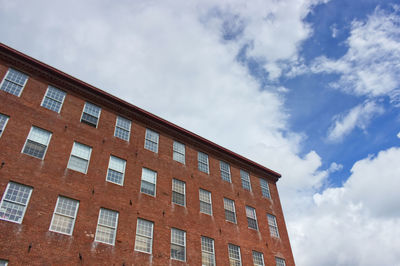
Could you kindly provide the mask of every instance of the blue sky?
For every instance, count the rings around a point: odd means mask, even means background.
[[[278,185],[292,247],[297,265],[400,265],[400,218],[398,188],[400,184],[400,23],[400,6],[394,1],[290,0],[219,1],[211,0],[195,1],[173,0],[155,1],[71,1],[67,3],[42,0],[32,3],[0,0],[0,41],[16,49],[100,88],[281,173],[282,177]]]

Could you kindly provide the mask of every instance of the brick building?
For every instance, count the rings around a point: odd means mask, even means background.
[[[205,139],[17,51],[0,43],[0,235],[0,265],[159,265],[294,265],[291,249],[276,185],[279,174]]]

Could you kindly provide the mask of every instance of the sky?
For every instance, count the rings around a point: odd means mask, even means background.
[[[238,0],[88,1],[10,1],[0,0],[0,42],[16,49],[236,152],[282,174],[278,186],[296,265],[400,265],[400,2],[379,0],[265,0],[242,1]]]

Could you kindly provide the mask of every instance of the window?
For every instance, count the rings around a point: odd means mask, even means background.
[[[260,184],[263,197],[265,197],[271,199],[271,198],[268,182],[265,180],[260,178]]]
[[[279,238],[279,233],[276,220],[276,217],[270,214],[267,214],[268,219],[268,223],[271,236]]]
[[[48,88],[42,102],[41,106],[53,111],[60,113],[66,94],[65,92],[58,89],[52,86],[48,86]]]
[[[264,262],[263,253],[259,252],[253,250],[252,252],[253,256],[253,262],[255,266],[265,266]]]
[[[0,207],[0,219],[12,222],[18,223],[22,223],[23,218],[30,198],[32,192],[32,188],[27,186],[12,182],[9,182],[7,186],[6,190],[3,196]]]
[[[247,190],[251,191],[251,187],[249,173],[243,170],[240,170],[240,174],[242,182],[242,187]]]
[[[154,152],[157,153],[158,153],[158,146],[159,138],[159,134],[149,129],[146,129],[145,142],[144,148]]]
[[[228,244],[228,250],[229,256],[230,266],[241,266],[242,264],[241,262],[240,247],[232,244]]]
[[[142,171],[141,190],[141,192],[149,195],[154,196],[156,195],[156,186],[157,172],[151,170],[146,168],[143,168]]]
[[[7,266],[8,264],[8,260],[6,260],[0,259],[0,266]]]
[[[106,180],[109,182],[115,183],[116,184],[123,185],[126,162],[125,160],[118,158],[114,156],[110,156],[110,158]]]
[[[22,152],[24,153],[40,159],[43,159],[45,155],[52,133],[48,131],[32,126],[32,127],[26,141]]]
[[[68,164],[67,168],[86,174],[87,172],[88,167],[92,148],[83,144],[77,143],[79,142],[74,142],[74,143],[71,154]]]
[[[57,202],[49,230],[63,234],[72,235],[73,230],[78,209],[79,205],[79,201],[61,196],[59,196]]]
[[[96,232],[95,241],[104,243],[112,245],[114,245],[115,241],[117,228],[118,218],[118,212],[116,211],[110,210],[103,208],[101,208],[99,214],[98,222]]]
[[[229,200],[231,199],[224,198],[224,204],[225,214],[226,220],[232,222],[232,223],[236,223],[235,205],[233,200]]]
[[[286,266],[285,260],[281,258],[277,257],[275,257],[276,265],[277,266]]]
[[[212,207],[211,196],[211,192],[201,189],[199,190],[200,208],[200,212],[210,215],[212,215]]]
[[[153,227],[154,226],[153,222],[152,222],[138,218],[137,222],[136,235],[135,246],[134,250],[139,251],[151,254],[152,252]]]
[[[186,257],[185,251],[186,241],[186,232],[182,230],[171,228],[171,258],[174,259],[178,260],[185,261]]]
[[[122,117],[118,116],[117,115],[115,130],[115,137],[117,137],[126,141],[129,141],[130,135],[131,125],[131,121]]]
[[[231,178],[230,165],[228,163],[221,161],[220,160],[220,165],[221,177],[222,179],[228,182],[231,182]]]
[[[246,214],[248,223],[248,227],[252,229],[258,230],[257,220],[256,216],[256,212],[254,208],[247,206],[246,207]]]
[[[101,108],[95,105],[88,102],[86,102],[84,108],[81,119],[81,123],[82,122],[94,127],[97,127],[101,111]]]
[[[183,164],[185,164],[185,145],[176,141],[174,141],[173,144],[173,160],[177,161]]]
[[[203,172],[208,174],[209,172],[209,166],[208,155],[204,153],[200,152],[198,152],[198,169]]]
[[[210,238],[202,236],[201,239],[202,259],[202,266],[215,266],[215,257],[214,244],[214,240]]]
[[[18,71],[11,68],[10,67],[1,85],[0,90],[2,90],[9,93],[19,97],[27,81],[28,77],[28,76]]]
[[[172,202],[179,205],[185,206],[185,182],[175,179],[173,179],[172,182]]]
[[[9,118],[9,117],[0,113],[0,138],[2,134],[3,133]]]

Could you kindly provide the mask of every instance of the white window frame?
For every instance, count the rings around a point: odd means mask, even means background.
[[[209,158],[208,154],[198,151],[198,170],[204,173],[210,174],[208,173],[210,173],[209,168]],[[202,169],[201,171],[200,165],[205,165],[207,169],[207,172],[204,172]],[[206,158],[207,159],[206,162],[201,161],[200,158],[201,155],[204,155]]]
[[[117,116],[116,121],[114,133],[114,136],[125,141],[129,142],[130,138],[131,131],[132,121],[121,116]],[[116,135],[117,131],[117,128],[122,129],[120,130],[127,131],[128,133],[128,138],[126,139],[124,139]],[[123,127],[118,126],[118,121],[119,119],[123,119],[124,120],[129,121],[129,129],[121,128]]]
[[[92,103],[86,101],[82,111],[80,122],[90,126],[92,126],[96,128],[97,128],[99,123],[101,114],[102,108]],[[96,125],[94,126],[87,121],[85,119],[83,123],[82,119],[84,114],[85,113],[93,117],[96,117],[91,114],[85,112],[85,109],[87,104],[94,106],[98,108],[99,108],[99,112],[98,117],[95,118],[97,118]]]
[[[183,143],[177,141],[173,141],[173,160],[179,162],[183,164],[185,164],[185,159],[186,148],[185,144],[181,144]],[[176,147],[180,146],[183,147],[183,152]],[[183,157],[183,160],[180,160],[181,157]]]
[[[251,192],[252,190],[251,182],[250,180],[250,176],[249,172],[246,171],[241,169],[240,172],[241,179],[242,183],[242,188]],[[244,182],[248,182],[249,184],[249,188],[247,188],[244,186]]]
[[[170,247],[171,245],[170,251],[173,251],[172,250],[172,245],[174,245],[182,247],[182,245],[178,243],[174,243],[173,240],[172,235],[173,237],[173,230],[175,230],[185,233],[183,234],[184,238],[184,246],[183,244],[184,250],[185,255],[183,260],[177,258],[173,258],[171,252],[170,253],[171,257],[172,260],[183,261],[185,262],[186,260],[187,255],[186,248],[186,231],[176,228],[171,228],[171,238]]]
[[[241,265],[242,265],[242,261],[241,256],[240,246],[229,243],[228,244],[228,256],[230,261],[231,259],[237,262],[237,260],[240,264]],[[236,258],[231,257],[230,248],[229,248],[230,246],[235,247],[239,248],[238,249],[239,259],[238,261]]]
[[[265,198],[271,199],[271,195],[269,186],[269,182],[267,180],[260,178],[260,184],[262,195]],[[266,191],[266,194],[264,194],[264,191]]]
[[[87,173],[89,166],[91,155],[92,149],[93,148],[89,146],[81,143],[79,142],[74,141],[71,151],[69,160],[67,166],[67,168],[73,171],[79,172],[82,173],[87,174]],[[80,159],[88,161],[87,162],[87,166],[85,170],[85,172],[77,171],[79,170],[69,168],[69,166],[71,159],[72,156],[76,157]],[[78,145],[82,145],[87,147],[91,150],[89,150],[89,155],[88,159],[83,158],[72,154],[75,144],[76,142]]]
[[[117,233],[118,222],[119,216],[119,212],[117,211],[105,208],[100,208],[98,218],[96,230],[95,239],[94,241],[97,242],[106,244],[114,246],[115,244],[116,237]],[[99,225],[103,227],[109,228],[114,230],[113,244],[103,241],[97,239],[97,234]],[[101,212],[103,209],[109,211],[115,212],[116,214],[116,216],[115,227],[109,226],[111,225],[99,224],[100,220]]]
[[[143,167],[142,170],[141,182],[140,189],[140,193],[141,193],[154,197],[156,197],[156,193],[157,189],[156,191],[157,183],[157,172],[152,170],[148,168]],[[142,192],[143,173],[145,171],[144,169],[148,170],[154,173],[155,173],[154,178],[154,195],[148,194],[150,193]],[[150,182],[145,180],[145,182],[151,183]]]
[[[43,98],[41,104],[41,106],[49,110],[53,111],[57,113],[60,113],[63,106],[63,104],[67,94],[66,92],[56,87],[49,85]],[[56,111],[47,107],[43,105],[45,101],[46,97],[61,104],[59,109],[60,110]],[[50,89],[54,89],[59,91],[63,93],[65,93],[64,94],[63,98],[61,102],[49,96],[48,95]]]
[[[248,223],[248,228],[251,229],[259,231],[258,230],[258,223],[256,213],[256,209],[250,206],[247,206],[246,204],[245,208],[246,216]],[[254,220],[256,225],[256,228],[254,228],[250,227],[249,219]],[[248,212],[252,212],[250,213],[254,214],[254,217],[250,217]]]
[[[145,149],[153,152],[158,153],[159,141],[159,133],[150,129],[146,128],[145,137],[144,147]],[[148,142],[152,142],[150,143],[155,144],[156,148],[157,149],[153,150],[148,147],[146,147],[146,143]],[[154,134],[156,137],[156,142],[148,138],[148,134]]]
[[[0,90],[13,95],[19,97],[20,97],[24,89],[29,78],[30,77],[26,74],[18,70],[14,69],[10,67],[7,72],[2,81],[0,85]],[[8,73],[9,75],[10,70],[13,70],[22,74],[26,76],[26,79],[23,85],[22,86],[21,85],[7,79]],[[22,87],[18,95],[16,95],[12,93],[2,90],[1,89],[6,80],[9,82],[10,82]]]
[[[41,160],[44,160],[45,157],[47,152],[52,135],[52,132],[49,131],[35,126],[31,126],[31,128],[27,137],[24,145],[21,152],[22,153],[30,156]],[[29,140],[36,143],[43,145],[47,146],[46,147],[42,158],[40,158],[24,152],[26,146],[28,142],[28,140]],[[31,135],[35,127],[37,129],[40,131],[45,131],[49,133],[49,136],[47,141],[46,144],[37,142],[38,141],[31,140],[30,137],[32,137]]]
[[[25,207],[24,208],[23,213],[22,213],[20,221],[18,221],[10,220],[6,218],[0,217],[0,221],[1,220],[7,221],[19,224],[21,224],[23,220],[25,214],[31,197],[33,189],[32,187],[28,186],[18,183],[10,181],[7,185],[6,189],[4,192],[0,205],[0,209],[4,208],[3,207],[3,203],[6,202],[8,202],[14,204]],[[10,200],[5,199],[6,196],[9,190],[10,186],[11,183],[28,188],[30,189],[29,194],[27,199],[26,204]]]
[[[139,218],[138,217],[137,222],[135,238],[135,243],[134,250],[140,252],[148,254],[152,254],[153,239],[154,231],[154,222],[147,220]],[[136,240],[138,235],[145,238],[150,239],[150,252],[147,252],[137,248],[136,245]],[[146,222],[151,224],[151,237],[146,236],[138,233],[139,224],[139,220]]]
[[[213,215],[212,200],[212,194],[211,192],[200,188],[199,191],[199,199],[200,205],[201,207],[201,202],[208,204],[210,204],[210,213],[204,212],[203,212],[200,207],[200,212],[211,216]],[[200,195],[201,195],[201,191],[204,191],[208,193],[209,194],[209,198],[210,202],[208,202],[202,201]]]
[[[55,207],[50,225],[49,230],[50,231],[62,234],[68,235],[72,235],[73,233],[74,227],[76,220],[77,214],[79,207],[79,200],[76,200],[68,197],[62,196],[58,196],[57,201]],[[55,215],[63,216],[69,218],[70,218],[74,221],[72,223],[71,232],[69,233],[63,232],[51,229],[51,227],[52,227]],[[72,216],[65,214],[61,213],[57,213],[57,209],[60,199],[60,198],[64,198],[75,201],[77,203],[75,211],[74,216]]]
[[[260,252],[253,250],[252,253],[253,258],[253,262],[255,266],[265,266],[265,264],[264,257],[262,252]],[[255,259],[255,255],[261,255],[261,258],[262,264],[257,263]]]
[[[172,198],[171,202],[174,204],[185,207],[186,205],[186,182],[183,181],[178,179],[173,178],[172,181]],[[183,205],[179,203],[175,202],[174,201],[174,196],[173,198],[174,193],[180,194],[183,195],[183,199],[184,199]],[[183,183],[183,193],[179,192],[174,190],[174,182],[181,183]]]
[[[0,113],[0,117],[1,116],[5,117],[5,121],[2,128],[0,128],[0,137],[2,136],[3,132],[4,132],[10,117],[4,114]]]
[[[220,171],[221,179],[230,183],[232,182],[231,179],[231,177],[230,164],[224,161],[220,161]],[[229,178],[229,180],[228,180],[223,177],[223,173],[227,174]],[[223,165],[224,164],[228,167],[228,171],[227,171],[222,167]]]
[[[267,213],[267,217],[270,233],[271,236],[276,238],[280,238],[279,229],[277,223],[276,216],[275,216],[271,214]]]
[[[110,155],[108,168],[107,170],[106,181],[108,182],[122,186],[123,186],[124,182],[125,173],[126,169],[126,160],[120,158],[112,155]],[[109,171],[111,170],[122,174],[122,178],[121,183],[119,183],[112,181],[108,179]],[[118,170],[111,168],[111,164],[112,158],[116,158],[114,159],[122,161],[123,165],[123,171],[121,172]]]
[[[276,266],[286,266],[286,264],[285,259],[279,257],[275,257]]]
[[[215,260],[215,250],[214,239],[210,238],[211,237],[201,236],[201,249],[202,253],[205,253],[211,255],[212,255],[213,261],[211,265],[211,266],[215,266],[216,265]],[[203,239],[211,240],[212,246],[212,252],[203,249]],[[203,258],[203,254],[202,254],[202,258]],[[202,261],[202,265],[204,265],[203,263]]]
[[[237,217],[236,212],[235,201],[228,198],[223,198],[224,202],[223,201],[224,205],[224,210],[225,216],[225,220],[232,223],[237,224]],[[226,211],[228,211],[232,212],[232,211],[225,208],[225,200],[231,201],[233,204],[233,211],[235,220],[234,222],[227,219],[226,214],[225,210]]]

